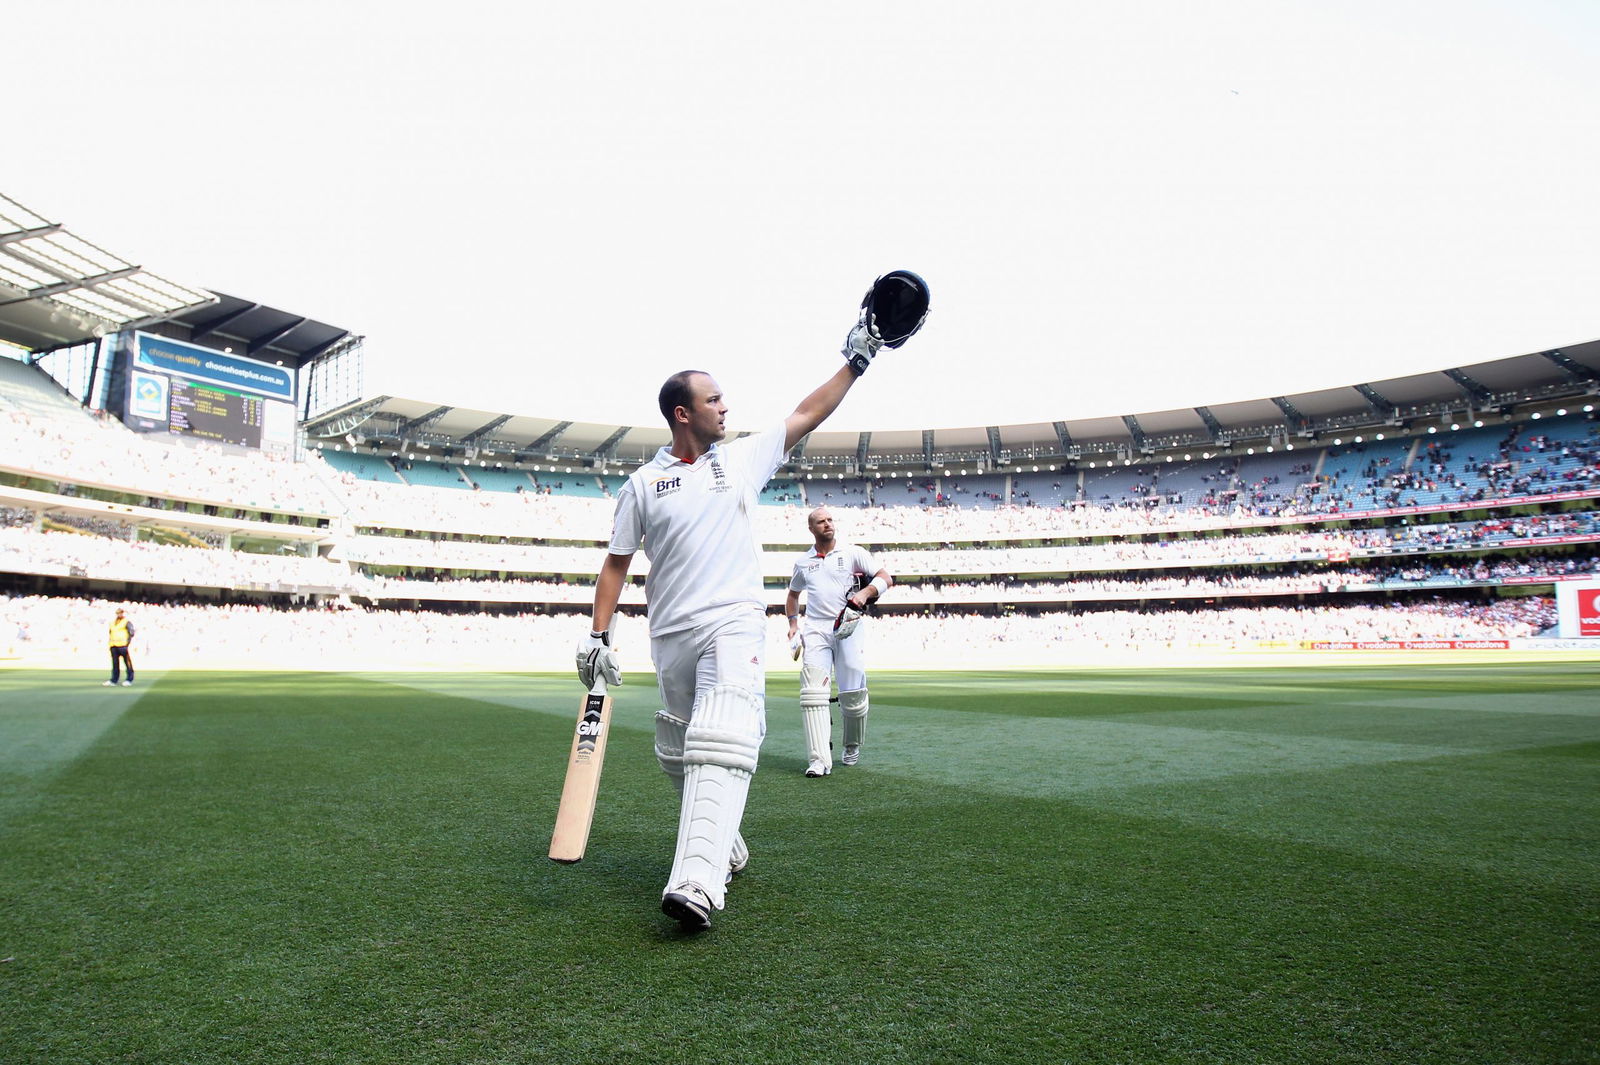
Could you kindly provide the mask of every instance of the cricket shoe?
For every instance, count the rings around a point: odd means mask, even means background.
[[[130,681],[123,681],[121,686],[132,686],[134,682]]]
[[[820,760],[812,760],[808,766],[804,775],[808,778],[818,778],[830,775],[831,771],[831,767]]]
[[[117,682],[108,680],[103,682],[102,681],[102,686],[115,686]]]
[[[844,748],[841,758],[841,764],[847,766],[853,766],[858,764],[860,756],[860,744],[848,744]]]
[[[663,896],[661,911],[678,922],[682,931],[693,932],[708,930],[711,924],[710,917],[713,907],[706,892],[696,884],[685,884]]]

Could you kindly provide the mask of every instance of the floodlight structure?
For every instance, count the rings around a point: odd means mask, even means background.
[[[116,332],[141,328],[216,302],[217,297],[207,291],[172,282],[84,240],[7,197],[0,195],[0,338],[25,350],[38,352],[84,342]]]

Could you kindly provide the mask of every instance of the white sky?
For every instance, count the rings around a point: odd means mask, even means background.
[[[861,294],[876,274],[905,266],[928,278],[935,308],[922,335],[878,362],[826,428],[887,429],[1047,421],[1227,402],[1437,369],[1600,338],[1600,5],[1592,0],[1485,2],[869,2],[756,3],[218,2],[53,2],[9,5],[2,21],[11,91],[0,163],[0,191],[88,239],[170,278],[307,315],[368,336],[368,391],[546,417],[653,425],[655,390],[672,370],[708,369],[729,395],[732,428],[765,426],[831,373]]]

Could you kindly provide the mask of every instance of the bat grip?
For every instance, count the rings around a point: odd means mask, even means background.
[[[615,649],[615,636],[618,622],[621,613],[619,609],[614,609],[606,631],[607,635],[606,645],[610,648]],[[589,694],[603,696],[607,693],[607,687],[605,679],[597,668],[592,685],[589,689]]]

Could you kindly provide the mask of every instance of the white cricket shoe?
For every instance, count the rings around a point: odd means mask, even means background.
[[[848,766],[853,766],[858,764],[860,755],[860,744],[849,744],[844,747],[841,759],[841,764]]]
[[[830,775],[831,771],[831,767],[823,762],[819,759],[813,759],[804,773],[807,778],[818,778]]]
[[[662,899],[661,911],[678,922],[682,930],[690,932],[704,931],[710,928],[710,917],[713,907],[707,893],[696,884],[686,883],[667,893]]]
[[[102,686],[115,686],[115,682],[108,680],[103,682],[102,681]]]
[[[133,682],[131,681],[121,681],[122,686],[132,686]]]

